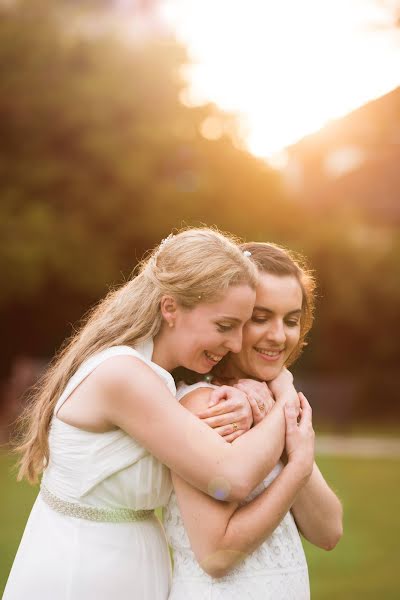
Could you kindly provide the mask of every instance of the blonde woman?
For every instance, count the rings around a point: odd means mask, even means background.
[[[241,501],[271,470],[271,434],[275,426],[273,419],[262,421],[234,445],[228,443],[176,402],[174,382],[170,372],[180,365],[202,374],[209,372],[227,353],[240,351],[243,325],[252,315],[257,277],[256,267],[234,241],[210,229],[189,229],[167,239],[142,264],[136,276],[104,299],[57,358],[37,388],[25,418],[27,430],[19,448],[21,453],[20,476],[34,482],[43,473],[40,492],[29,519],[2,600],[133,600],[167,600],[170,581],[170,561],[163,529],[153,513],[153,508],[166,504],[171,491],[170,468],[194,487],[211,496],[231,501]],[[235,399],[240,391],[222,387],[212,400],[227,398],[224,403],[237,419]]]
[[[208,424],[234,446],[249,435],[225,424],[220,405],[207,409],[211,388],[224,382],[251,393],[255,420],[273,421],[276,425],[272,437],[276,444],[270,455],[275,465],[268,476],[245,501],[217,502],[189,484],[177,474],[173,473],[174,492],[167,507],[165,518],[166,532],[174,553],[174,572],[170,600],[308,600],[310,595],[307,565],[300,538],[299,531],[312,543],[324,549],[332,549],[342,534],[342,510],[340,502],[326,483],[314,461],[314,437],[310,407],[304,396],[300,395],[299,408],[282,400],[282,392],[293,388],[292,377],[285,367],[298,357],[312,323],[314,282],[312,278],[285,250],[270,244],[255,243],[243,245],[259,269],[260,275],[252,318],[244,326],[242,350],[238,353],[227,356],[214,370],[214,385],[202,382],[192,385],[180,384],[177,396],[186,408],[205,419]],[[267,402],[262,398],[268,381],[271,393]],[[286,456],[283,463],[279,460],[284,449]]]

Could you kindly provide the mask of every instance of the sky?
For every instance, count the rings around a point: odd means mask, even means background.
[[[328,121],[339,117],[400,85],[400,30],[391,29],[390,11],[386,8],[392,3],[375,0],[165,0],[161,3],[163,16],[180,40],[187,46],[191,63],[183,72],[188,87],[181,98],[185,103],[195,105],[210,101],[226,111],[234,113],[239,119],[241,135],[247,149],[255,155],[279,162],[285,147],[323,126]],[[204,135],[218,135],[218,128],[209,123]]]

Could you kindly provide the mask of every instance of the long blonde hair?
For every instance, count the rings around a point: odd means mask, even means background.
[[[55,406],[68,381],[82,363],[92,355],[112,346],[123,345],[133,346],[157,334],[162,324],[160,301],[163,294],[172,294],[183,307],[191,308],[200,302],[209,302],[217,299],[232,285],[246,284],[255,289],[257,281],[257,269],[239,248],[237,240],[210,228],[189,228],[167,238],[139,264],[131,279],[119,288],[109,293],[87,316],[80,329],[64,346],[54,358],[47,371],[32,390],[28,404],[20,419],[20,434],[16,450],[20,455],[18,479],[26,478],[33,484],[49,462],[48,434]]]

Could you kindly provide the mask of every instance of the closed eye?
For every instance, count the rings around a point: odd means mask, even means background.
[[[301,323],[297,320],[289,320],[286,322],[289,327],[295,327],[299,325]]]
[[[251,320],[256,323],[265,323],[268,319],[264,317],[252,317]]]
[[[217,328],[219,332],[226,332],[231,330],[233,326],[232,324],[223,324],[217,323]]]

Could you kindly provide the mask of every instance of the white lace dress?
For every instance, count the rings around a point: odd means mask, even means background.
[[[120,429],[103,433],[91,433],[66,424],[56,417],[57,410],[72,392],[92,371],[108,358],[119,355],[130,355],[140,358],[163,379],[171,392],[171,402],[176,391],[172,376],[151,361],[153,345],[151,339],[135,350],[126,346],[113,347],[95,355],[83,364],[69,382],[56,407],[50,430],[50,462],[43,476],[42,488],[32,509],[2,600],[167,600],[170,586],[170,558],[163,528],[153,513],[154,508],[165,504],[170,496],[172,485],[169,470],[133,439]]]
[[[179,509],[174,491],[165,510],[164,525],[169,543],[173,550],[174,562],[173,580],[169,600],[309,600],[310,594],[307,564],[300,537],[292,515],[289,511],[271,536],[256,550],[226,576],[218,579],[212,578],[203,571],[197,562],[189,541]],[[282,466],[279,462],[270,474],[252,493],[245,501],[248,502],[266,489],[282,470]],[[179,400],[199,384],[195,386],[180,386],[177,395]]]

